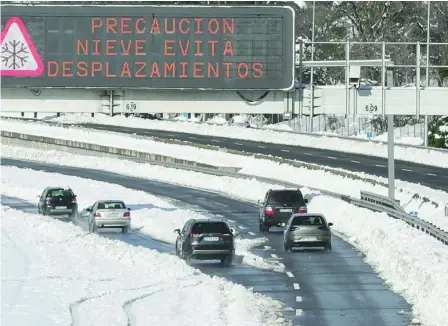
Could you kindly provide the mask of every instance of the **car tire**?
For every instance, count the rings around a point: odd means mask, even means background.
[[[285,243],[284,244],[284,250],[287,252],[291,252],[292,251],[292,247]]]
[[[71,211],[73,212],[69,214],[69,216],[70,220],[74,220],[76,219],[78,214],[77,210],[73,210],[75,211]]]
[[[221,264],[227,266],[231,266],[233,261],[233,257],[231,256],[226,256],[221,259]]]
[[[324,250],[327,251],[332,251],[332,246],[331,242],[329,242],[324,246]]]
[[[264,233],[269,232],[269,227],[267,227],[264,223],[260,222],[259,225],[260,232]]]
[[[175,254],[178,258],[180,255],[178,248],[178,244],[176,241],[175,248]]]
[[[97,232],[97,228],[95,224],[96,223],[91,223],[89,229],[90,227],[90,231],[91,233],[95,233]]]
[[[44,208],[42,210],[42,215],[47,216],[48,214],[47,215],[47,210],[48,209]]]
[[[183,251],[183,258],[187,264],[187,265],[191,265],[192,256],[190,252],[186,251]]]
[[[122,227],[122,233],[124,233],[124,234],[129,232],[129,226],[125,226],[127,227]]]

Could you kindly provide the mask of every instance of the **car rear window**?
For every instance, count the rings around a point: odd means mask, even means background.
[[[294,226],[317,225],[325,225],[325,222],[323,218],[319,216],[298,216],[294,218],[291,225]]]
[[[227,224],[226,224],[222,222],[198,222],[193,225],[192,232],[197,233],[212,233],[229,234],[230,232],[229,228],[228,228]]]
[[[64,189],[60,188],[62,189],[54,189],[50,190],[49,195],[51,197],[72,197],[74,196],[73,192],[69,189]]]
[[[124,203],[122,202],[108,202],[104,203],[99,203],[98,205],[98,209],[125,209],[126,207]]]
[[[271,192],[268,199],[268,203],[297,203],[301,204],[304,202],[303,199],[301,192],[297,191],[275,191]]]

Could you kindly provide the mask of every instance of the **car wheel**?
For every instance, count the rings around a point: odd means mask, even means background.
[[[127,225],[126,227],[122,227],[122,233],[128,233],[129,232],[129,228]]]
[[[176,245],[178,245],[176,241],[175,248],[175,254],[178,258],[179,257],[179,253],[178,246]]]
[[[290,246],[286,243],[284,243],[284,250],[287,252],[291,252],[292,251],[292,247]]]
[[[332,251],[332,246],[331,242],[329,242],[324,246],[324,250],[328,251]]]
[[[183,258],[187,264],[187,265],[191,265],[191,261],[192,257],[191,253],[187,251],[183,251]]]
[[[263,232],[264,233],[269,231],[269,227],[267,227],[264,223],[260,222],[259,225],[260,232]]]
[[[47,210],[48,209],[44,208],[42,210],[42,215],[47,216],[48,214],[47,215]]]
[[[76,219],[76,218],[78,214],[79,213],[75,210],[73,211],[72,212],[69,216],[70,219],[72,220]]]
[[[233,257],[231,256],[226,256],[221,259],[221,264],[227,266],[231,266],[233,261]]]
[[[90,227],[90,231],[91,233],[95,233],[97,232],[97,228],[95,224],[96,223],[91,223]]]

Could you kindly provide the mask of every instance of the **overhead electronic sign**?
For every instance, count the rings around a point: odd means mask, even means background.
[[[1,14],[2,31],[1,38],[1,65],[2,87],[130,88],[168,89],[277,90],[292,89],[294,82],[294,10],[288,7],[158,6],[133,5],[129,6],[52,6],[38,5],[34,6],[4,5]]]

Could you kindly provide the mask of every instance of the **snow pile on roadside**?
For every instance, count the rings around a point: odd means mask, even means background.
[[[132,318],[136,323],[144,325],[170,324],[196,325],[198,319],[208,321],[215,325],[280,325],[284,322],[279,313],[283,304],[216,277],[210,277],[187,265],[176,257],[101,237],[95,234],[87,234],[78,227],[48,217],[16,211],[2,206],[1,210],[2,234],[2,321],[9,325],[68,325],[72,323],[83,325],[125,325]],[[201,309],[193,309],[193,305],[201,304]],[[160,306],[159,302],[165,302],[164,308]]]
[[[387,157],[387,145],[381,143],[365,142],[361,142],[354,140],[322,136],[318,137],[300,134],[295,134],[272,130],[259,130],[243,128],[231,126],[223,126],[203,124],[197,124],[178,122],[156,121],[151,121],[139,119],[128,119],[122,116],[111,117],[104,115],[98,115],[93,118],[85,114],[75,114],[62,116],[51,121],[71,123],[95,123],[116,125],[133,128],[142,128],[201,134],[206,135],[224,137],[236,139],[242,139],[272,143],[284,144],[326,149],[353,153],[357,153],[381,157]],[[448,153],[429,151],[425,149],[408,148],[400,146],[395,146],[395,153],[396,159],[430,165],[444,167],[448,167]]]
[[[63,165],[102,169],[134,176],[176,183],[223,192],[230,191],[232,196],[238,196],[247,191],[247,181],[229,177],[219,177],[198,173],[192,175],[198,176],[192,179],[190,174],[181,170],[169,169],[118,159],[109,159],[110,164],[105,165],[103,158],[95,156],[86,156],[58,151],[51,151],[5,145],[1,148],[3,157],[19,158],[28,159]],[[355,180],[319,170],[310,170],[303,168],[297,168],[283,164],[279,164],[265,160],[260,160],[247,157],[247,163],[242,171],[248,174],[268,177],[278,180],[282,180],[303,185],[311,188],[314,187],[359,198],[361,189],[387,196],[387,188],[382,186],[374,185],[359,180]],[[407,211],[418,211],[420,216],[444,229],[448,230],[448,220],[444,215],[444,202],[448,197],[446,192],[435,190],[420,185],[416,185],[396,180],[396,186],[402,188],[402,192],[397,191],[396,197],[405,207]],[[251,187],[251,189],[259,189],[249,195],[252,201],[256,201],[263,198],[267,189],[280,187],[263,183],[263,187]],[[415,192],[440,204],[437,208],[420,198],[413,199]],[[386,178],[375,178],[380,181],[387,182]],[[254,185],[260,184],[254,180],[249,180]],[[240,157],[236,154],[231,157]]]
[[[177,236],[173,231],[177,228],[182,228],[187,219],[196,218],[213,218],[213,215],[200,214],[192,210],[179,209],[162,199],[142,191],[133,190],[114,184],[71,176],[6,166],[2,166],[2,185],[0,193],[6,196],[18,198],[37,205],[38,200],[37,196],[49,185],[70,186],[77,196],[79,211],[88,206],[92,205],[95,201],[107,199],[122,200],[131,208],[131,228],[149,236],[156,240],[172,244],[176,241]],[[267,238],[245,239],[238,237],[235,239],[236,255],[242,256],[243,263],[261,269],[283,272],[285,268],[283,264],[278,262],[266,261],[250,252],[251,249],[267,241]]]
[[[366,209],[356,207],[340,200],[323,196],[314,198],[309,205],[310,211],[318,211],[323,213],[329,221],[334,223],[334,230],[340,233],[352,244],[366,255],[366,261],[378,271],[380,275],[394,291],[403,295],[407,301],[413,305],[414,311],[425,325],[438,326],[445,325],[448,318],[448,272],[448,246],[447,246],[398,220],[393,219],[382,213],[376,213]]]

